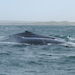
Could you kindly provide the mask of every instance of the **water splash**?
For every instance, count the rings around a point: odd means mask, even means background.
[[[69,41],[75,42],[75,38],[73,37],[68,37]]]
[[[60,44],[66,47],[75,47],[75,43],[71,42],[66,42],[62,44]]]

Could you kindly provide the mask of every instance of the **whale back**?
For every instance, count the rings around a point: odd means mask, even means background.
[[[46,36],[36,34],[29,31],[24,31],[26,32],[16,34],[14,35],[25,37],[32,37],[43,38],[51,38]]]

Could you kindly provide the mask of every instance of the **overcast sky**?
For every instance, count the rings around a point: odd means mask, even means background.
[[[12,20],[27,21],[75,21],[75,0],[0,0],[0,20]]]

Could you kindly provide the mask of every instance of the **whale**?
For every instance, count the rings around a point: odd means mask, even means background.
[[[13,41],[24,44],[37,45],[41,45],[54,44],[61,44],[65,42],[65,40],[61,38],[51,36],[47,36],[39,34],[37,34],[33,32],[28,31],[24,31],[24,32],[19,33],[11,35],[10,35],[4,40],[3,41],[15,42]]]

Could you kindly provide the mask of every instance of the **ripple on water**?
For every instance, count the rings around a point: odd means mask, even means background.
[[[16,43],[9,43],[8,41],[7,43],[4,44],[4,43],[2,44],[2,43],[0,43],[0,75],[13,75],[14,74],[14,75],[75,75],[75,48],[70,48],[70,47],[68,47],[67,48],[63,46],[60,46],[60,45],[43,45],[43,46],[38,45],[38,46],[35,46],[35,45],[24,45],[24,44],[20,45]],[[49,35],[49,34],[53,34],[53,35],[60,35],[60,36],[64,34],[66,36],[66,35],[72,35],[72,34],[75,34],[75,32],[74,31],[72,31],[72,28],[73,28],[73,30],[75,30],[75,27],[71,27],[71,28],[70,27],[64,27],[64,26],[61,27],[61,26],[2,26],[0,27],[0,35],[7,36],[7,35],[14,34],[14,33],[17,33],[21,31],[26,31],[24,29],[27,29],[30,30],[31,28],[33,30],[35,29],[35,33],[40,33],[40,34]],[[66,31],[66,29],[69,29],[69,32],[68,32],[68,30]],[[4,37],[0,37],[0,39],[4,38]],[[73,41],[74,39],[71,39]],[[71,32],[71,33],[68,33]],[[39,32],[38,31],[39,30]],[[13,31],[15,31],[13,32]],[[42,32],[43,31],[43,32]],[[73,32],[73,33],[72,33]]]

